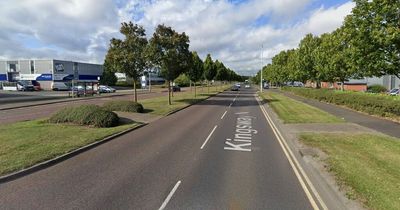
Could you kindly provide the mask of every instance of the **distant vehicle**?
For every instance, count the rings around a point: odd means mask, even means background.
[[[17,90],[22,91],[33,91],[35,90],[34,86],[31,81],[27,81],[21,80],[23,81],[18,81],[17,84]]]
[[[390,90],[389,94],[393,96],[400,95],[400,89],[396,88],[393,88],[395,89]]]
[[[116,89],[113,88],[105,85],[100,85],[99,88],[99,92],[102,93],[111,93],[116,92]]]
[[[55,91],[60,91],[65,90],[63,91],[70,90],[70,86],[63,82],[53,82],[51,85],[51,89]]]
[[[231,87],[231,91],[239,91],[239,87],[236,85],[235,85]]]
[[[75,86],[71,87],[70,94],[71,96],[75,96],[79,97],[85,95],[94,95],[96,92],[93,90],[91,86],[86,86],[86,91],[84,87],[85,86],[77,85],[79,86]]]
[[[264,83],[263,88],[264,89],[269,89],[269,87],[268,83]]]
[[[33,87],[34,85],[34,89],[37,91],[41,90],[41,88],[40,83],[34,80],[32,82],[31,80]]]
[[[241,84],[239,83],[235,84],[236,87],[241,88]]]
[[[175,85],[173,86],[172,87],[172,91],[175,92],[180,92],[181,90],[181,88],[179,86]]]
[[[250,88],[250,86],[251,85],[247,84],[246,83],[245,88],[249,89],[247,88]]]

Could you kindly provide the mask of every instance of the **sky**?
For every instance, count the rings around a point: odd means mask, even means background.
[[[121,22],[132,21],[144,27],[149,39],[158,24],[164,24],[171,27],[180,33],[185,32],[190,37],[190,51],[197,51],[203,60],[209,52],[214,60],[218,59],[228,67],[242,75],[253,75],[264,65],[271,62],[271,58],[282,50],[296,48],[300,40],[308,33],[318,35],[332,31],[339,27],[355,5],[352,1],[340,0],[17,0],[1,0],[0,5],[0,59],[40,59],[49,58],[97,63],[103,63],[111,37],[122,38],[119,29]]]

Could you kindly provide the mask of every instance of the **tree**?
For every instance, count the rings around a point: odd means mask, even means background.
[[[312,35],[313,34],[307,34],[301,41],[299,45],[298,53],[300,54],[299,59],[299,64],[298,66],[300,71],[306,73],[308,79],[312,81],[317,83],[317,88],[321,87],[320,86],[320,81],[321,79],[318,70],[316,69],[315,60],[315,52],[318,47],[320,43],[320,38]]]
[[[127,23],[125,22],[121,24],[120,32],[125,36],[124,40],[112,38],[110,42],[109,49],[106,56],[106,62],[109,63],[110,69],[114,72],[120,72],[124,73],[129,77],[133,78],[134,92],[134,101],[137,102],[137,96],[136,83],[139,77],[147,67],[145,52],[148,42],[146,38],[145,29],[141,26],[134,24],[131,22]]]
[[[207,81],[208,91],[209,93],[209,84],[211,80],[213,80],[216,75],[217,71],[216,70],[216,66],[215,66],[210,54],[208,54],[204,62],[204,77]]]
[[[346,17],[344,25],[344,30],[351,38],[350,42],[352,63],[352,67],[362,70],[364,72],[364,76],[375,76],[379,77],[387,74],[394,75],[400,78],[400,1],[396,0],[355,0],[356,4],[352,11],[352,14]]]
[[[170,83],[182,73],[188,70],[191,65],[192,59],[192,55],[189,50],[189,37],[184,33],[178,33],[170,27],[163,25],[158,25],[150,41],[148,53],[153,65],[159,66],[161,70],[161,74],[166,80],[168,84],[168,104],[171,105],[171,88]]]
[[[204,67],[203,62],[198,55],[197,52],[192,52],[192,64],[187,73],[190,79],[190,80],[194,82],[194,93],[196,98],[196,82],[198,82],[202,77],[204,73]]]
[[[103,66],[104,66],[104,70],[102,76],[100,80],[100,84],[105,85],[111,86],[115,85],[118,79],[115,75],[115,74],[110,68],[108,63],[107,65],[106,61]]]

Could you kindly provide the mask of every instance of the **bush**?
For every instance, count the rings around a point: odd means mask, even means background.
[[[182,87],[186,87],[190,85],[190,81],[189,77],[185,74],[182,74],[174,80],[175,84],[177,84],[177,85]]]
[[[132,112],[143,113],[144,111],[142,104],[131,101],[108,101],[110,102],[106,102],[103,106],[104,109],[111,111],[117,111],[128,112]]]
[[[82,105],[77,107],[68,107],[61,110],[52,116],[49,120],[49,122],[54,123],[71,123],[81,125],[87,125],[97,127],[112,127],[118,125],[119,117],[114,113],[110,111],[105,110],[100,107],[96,105]]]
[[[311,98],[321,101],[346,106],[353,109],[371,114],[387,117],[396,117],[400,116],[400,101],[392,99],[395,97],[357,92],[341,91],[337,91],[325,89],[299,88],[295,88],[285,87],[282,89],[304,97]]]
[[[385,87],[381,85],[372,85],[368,87],[368,92],[375,93],[382,93],[387,91],[386,87]]]

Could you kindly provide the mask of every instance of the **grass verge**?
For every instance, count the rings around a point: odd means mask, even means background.
[[[300,136],[300,140],[307,145],[319,148],[328,155],[327,161],[330,171],[334,173],[340,184],[348,187],[348,197],[355,198],[363,202],[368,208],[375,209],[400,209],[400,140],[385,136],[366,134],[324,134],[307,133]]]
[[[277,114],[283,121],[285,123],[337,123],[344,122],[344,120],[336,117],[330,114],[319,109],[289,98],[280,94],[267,91],[260,94],[262,98],[266,100]]]
[[[228,89],[231,85],[226,85],[224,86],[219,86],[217,91],[215,87],[210,87],[210,93],[207,87],[201,88],[197,88],[197,95],[198,96],[194,97],[194,90],[185,92],[175,92],[172,98],[172,105],[168,105],[168,97],[166,96],[159,97],[148,99],[138,101],[143,105],[144,109],[145,107],[145,112],[148,112],[152,114],[161,115],[167,115],[167,114],[185,107],[190,105],[201,101],[220,92],[220,91]]]
[[[73,125],[57,124],[47,123],[46,120],[35,120],[33,121],[20,122],[2,126],[0,128],[0,175],[4,175],[16,171],[23,169],[44,161],[48,160],[104,138],[111,135],[140,125],[139,123],[134,123],[107,128],[98,128]]]

